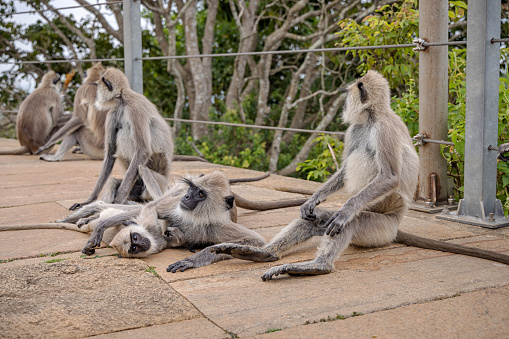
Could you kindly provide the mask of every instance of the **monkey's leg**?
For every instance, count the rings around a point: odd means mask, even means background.
[[[65,153],[75,145],[77,144],[77,139],[74,133],[70,135],[66,136],[63,140],[57,151],[54,155],[46,154],[42,154],[39,158],[43,160],[52,162],[55,161],[59,161],[64,157]]]
[[[145,188],[152,199],[153,200],[160,198],[163,194],[163,193],[159,184],[154,175],[154,172],[144,165],[140,165],[139,168],[139,174],[145,186]]]
[[[88,205],[87,205],[72,213],[68,216],[64,218],[57,220],[56,221],[56,222],[60,222],[75,223],[79,220],[90,216],[100,212],[101,211],[107,208],[107,204],[101,201],[97,201]]]
[[[94,160],[101,160],[104,156],[104,146],[98,141],[96,136],[92,132],[92,131],[85,127],[78,129],[75,134],[79,145],[82,152]]]
[[[270,269],[262,275],[262,280],[267,281],[280,274],[299,275],[318,275],[331,273],[335,259],[352,243],[361,246],[372,247],[388,245],[396,238],[397,229],[401,218],[401,211],[391,214],[382,214],[370,212],[362,212],[350,222],[346,224],[339,233],[334,236],[324,235],[317,256],[313,261],[301,263],[287,264],[274,267]]]
[[[114,178],[115,177],[110,177],[106,182],[103,194],[100,199],[102,201],[109,204],[112,204],[114,200],[117,191],[122,181],[122,180]]]
[[[37,155],[50,148],[58,142],[73,133],[81,127],[83,126],[83,121],[78,117],[74,117],[68,121],[65,125],[52,135],[50,139],[42,146],[38,149],[36,153]]]
[[[272,239],[268,244],[263,247],[256,247],[247,245],[228,243],[219,244],[209,247],[209,250],[215,253],[220,253],[232,255],[235,258],[260,262],[276,261],[280,259],[285,251],[292,247],[309,239],[314,236],[320,236],[324,234],[326,228],[319,226],[329,219],[333,212],[316,209],[316,219],[312,221],[300,218],[293,221]]]

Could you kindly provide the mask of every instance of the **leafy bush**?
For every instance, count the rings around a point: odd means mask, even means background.
[[[338,170],[334,161],[334,157],[337,161],[339,166],[341,166],[340,161],[343,148],[343,142],[330,135],[324,135],[322,134],[313,141],[316,143],[315,148],[322,151],[319,154],[307,160],[303,163],[299,163],[296,170],[306,175],[306,179],[316,181],[323,182],[327,180],[330,174]]]

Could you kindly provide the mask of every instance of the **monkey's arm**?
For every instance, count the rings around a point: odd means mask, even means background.
[[[260,247],[264,245],[265,241],[263,237],[257,233],[239,224],[232,223],[219,226],[215,229],[215,239],[209,239],[211,243],[216,243],[214,244],[225,242],[244,245],[250,245],[256,247]],[[178,270],[182,272],[190,268],[195,268],[205,266],[223,260],[231,259],[232,256],[225,254],[219,254],[211,251],[209,246],[205,248],[205,249],[185,259],[179,261],[168,266],[167,271],[168,272],[176,273]]]
[[[146,165],[150,157],[150,142],[151,138],[150,133],[150,121],[146,121],[145,119],[141,119],[137,123],[133,123],[132,130],[133,136],[136,146],[134,157],[132,158],[130,163],[114,198],[114,203],[125,203],[139,173],[139,168]],[[145,186],[148,183],[144,182]],[[130,115],[133,115],[132,111]]]
[[[345,204],[323,225],[327,228],[326,234],[332,236],[340,233],[343,228],[350,221],[361,211],[373,203],[378,201],[385,196],[393,192],[399,185],[400,166],[401,160],[398,160],[396,153],[384,152],[380,151],[375,156],[375,160],[379,165],[379,170],[377,176],[354,196],[347,200]],[[382,141],[378,141],[379,149],[384,149]]]
[[[105,155],[102,166],[100,174],[92,193],[88,199],[84,202],[80,203],[76,203],[70,207],[70,210],[75,210],[96,200],[100,192],[104,186],[107,180],[111,173],[116,159],[114,155],[117,149],[116,138],[118,132],[114,119],[112,119],[110,115],[115,114],[110,112],[108,116],[106,124],[106,128],[107,132],[105,136],[106,137],[105,144]]]
[[[87,255],[91,255],[95,253],[95,249],[93,248],[100,246],[105,230],[131,220],[140,212],[137,208],[133,210],[124,212],[105,219],[103,220],[99,220],[94,229],[88,241],[81,252]]]
[[[83,121],[78,116],[73,116],[67,123],[54,134],[52,136],[46,143],[37,150],[36,155],[38,155],[47,149],[51,147],[64,138],[83,126]]]
[[[324,184],[302,205],[300,210],[301,218],[312,221],[316,219],[316,216],[314,212],[315,207],[321,203],[326,197],[342,188],[344,185],[344,166],[343,166]]]

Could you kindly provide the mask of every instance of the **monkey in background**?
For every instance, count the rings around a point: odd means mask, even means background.
[[[81,151],[92,159],[98,160],[103,158],[104,150],[105,121],[108,110],[100,110],[95,107],[95,103],[97,94],[97,84],[105,70],[100,61],[86,71],[86,78],[75,94],[73,114],[70,120],[61,128],[42,146],[37,150],[36,154],[40,154],[54,146],[58,142],[63,141],[54,155],[46,154],[41,155],[40,159],[48,161],[61,161],[67,151],[77,144],[79,144]]]
[[[301,206],[300,217],[289,224],[267,244],[262,247],[227,243],[212,246],[208,249],[214,254],[228,254],[241,259],[264,262],[278,260],[286,250],[316,235],[322,235],[322,242],[315,259],[309,262],[280,265],[272,268],[262,275],[262,280],[267,281],[280,274],[299,275],[316,275],[330,273],[337,257],[351,244],[362,247],[381,247],[396,242],[412,246],[478,257],[509,264],[509,256],[489,251],[418,237],[398,230],[409,203],[413,198],[417,184],[419,160],[406,126],[390,107],[390,90],[387,80],[376,71],[369,71],[349,87],[343,119],[349,126],[345,135],[342,167]],[[337,212],[316,208],[327,196],[341,189],[346,192],[349,198]]]
[[[106,190],[111,193],[106,201],[121,205],[128,200],[151,200],[162,195],[162,191],[166,188],[170,172],[174,148],[172,135],[169,126],[159,113],[156,107],[146,97],[131,90],[126,76],[120,70],[113,68],[108,68],[97,83],[97,90],[96,109],[108,111],[105,126],[105,145],[103,165],[96,184],[89,198],[84,202],[75,204],[69,209],[74,210],[95,201],[110,175],[117,158],[126,170],[123,180],[113,178],[109,179]]]
[[[0,151],[0,155],[20,155],[28,153],[33,154],[44,144],[53,133],[70,118],[70,115],[64,115],[62,105],[60,94],[62,84],[59,76],[52,70],[44,75],[38,87],[22,102],[18,111],[16,125],[17,137],[21,146],[17,149]]]

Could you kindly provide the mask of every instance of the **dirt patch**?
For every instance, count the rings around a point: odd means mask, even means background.
[[[147,265],[140,260],[122,259],[111,257],[105,257],[94,259],[78,259],[0,269],[0,331],[2,338],[31,337],[80,337],[184,320],[201,316],[197,309],[158,277],[147,270]]]

